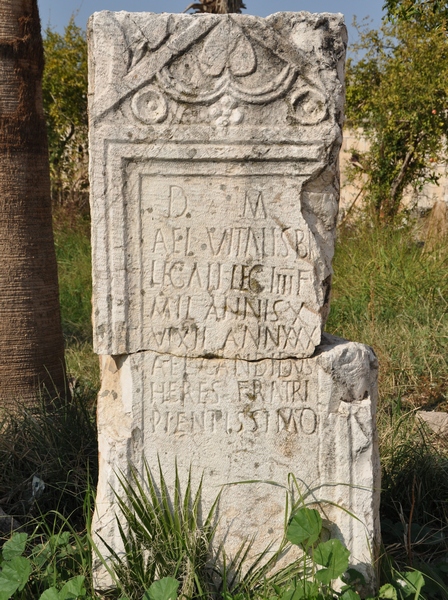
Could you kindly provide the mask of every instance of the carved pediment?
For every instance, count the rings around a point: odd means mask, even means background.
[[[287,104],[288,121],[308,125],[314,125],[326,119],[329,114],[324,87],[315,66],[311,64],[306,54],[289,39],[276,33],[273,20],[231,14],[225,17],[214,15],[193,16],[189,19],[178,19],[176,15],[164,15],[146,14],[144,19],[129,13],[121,17],[122,24],[109,12],[114,22],[113,29],[125,39],[125,54],[122,58],[122,78],[113,89],[105,90],[95,103],[95,113],[100,117],[130,97],[133,115],[142,122],[150,124],[162,123],[168,118],[171,104],[207,106],[206,121],[220,127],[240,124],[244,119],[245,105],[266,105],[284,98]]]

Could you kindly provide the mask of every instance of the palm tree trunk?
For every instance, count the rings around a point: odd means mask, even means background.
[[[57,269],[52,229],[47,137],[42,105],[41,81],[43,68],[43,52],[37,0],[0,0],[0,408],[18,406],[35,402],[39,391],[44,387],[52,394],[65,391],[64,351],[59,306]]]

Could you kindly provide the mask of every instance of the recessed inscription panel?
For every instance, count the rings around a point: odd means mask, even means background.
[[[129,346],[186,356],[214,355],[219,357],[257,359],[268,357],[308,356],[320,340],[322,294],[316,266],[320,259],[318,246],[301,212],[300,201],[301,179],[213,173],[213,165],[209,165],[209,174],[188,172],[186,163],[184,173],[171,173],[169,163],[164,174],[148,173],[140,166],[132,165],[128,172],[127,225],[132,224],[133,235],[126,236],[126,273],[129,298],[128,321]]]

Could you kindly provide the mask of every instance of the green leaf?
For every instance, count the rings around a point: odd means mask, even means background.
[[[12,596],[17,590],[19,586],[17,583],[6,579],[3,579],[0,575],[0,600],[9,600]]]
[[[352,590],[346,590],[340,597],[341,600],[360,600],[360,597],[358,593]]]
[[[379,593],[379,597],[380,599],[391,600],[398,600],[397,593],[394,587],[390,584],[385,584],[380,588]]]
[[[31,553],[30,557],[34,565],[38,567],[42,567],[51,557],[52,553],[51,549],[48,544],[40,544],[34,548]]]
[[[288,588],[281,596],[280,600],[314,600],[318,598],[319,590],[319,585],[315,582],[306,580],[304,581],[299,581],[295,587]]]
[[[314,561],[325,568],[316,572],[316,579],[327,585],[331,584],[331,581],[342,576],[348,568],[350,552],[338,539],[331,539],[326,542],[321,543],[317,546],[314,552]]]
[[[84,586],[85,576],[78,576],[74,577],[66,582],[59,593],[59,600],[75,600],[86,595],[86,591]]]
[[[424,577],[420,571],[412,571],[410,572],[404,572],[397,575],[396,581],[396,585],[399,586],[406,598],[408,597],[413,598],[418,598],[420,590],[421,590],[425,583]]]
[[[149,589],[145,594],[143,600],[176,600],[177,596],[177,591],[179,586],[179,582],[175,579],[171,577],[166,577],[162,579],[157,581],[156,581],[151,585]]]
[[[10,560],[17,556],[21,556],[25,550],[27,540],[28,536],[26,533],[14,533],[11,538],[3,546],[2,552],[4,560]]]
[[[50,539],[50,543],[54,544],[56,546],[66,546],[70,544],[70,532],[66,531],[63,532],[55,535],[53,535]]]
[[[59,594],[56,588],[52,587],[43,592],[44,593],[40,596],[39,600],[59,600],[60,598]]]
[[[295,588],[289,588],[281,594],[280,599],[281,600],[292,600],[295,590]]]
[[[15,556],[12,560],[6,561],[2,564],[2,569],[0,575],[0,600],[8,600],[16,590],[21,591],[25,586],[31,572],[31,564],[29,560],[20,556]],[[11,594],[10,590],[13,590]]]
[[[306,581],[299,581],[294,594],[292,600],[301,600],[302,598],[305,600],[313,600],[318,598],[319,592],[319,585],[315,582],[304,580]]]
[[[287,539],[292,543],[296,545],[301,545],[307,548],[317,541],[320,535],[322,528],[322,520],[317,510],[304,507],[295,513],[291,519],[287,529]]]

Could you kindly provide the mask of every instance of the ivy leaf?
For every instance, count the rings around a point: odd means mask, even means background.
[[[232,39],[230,23],[227,21],[222,20],[218,26],[214,29],[212,34],[207,37],[200,56],[200,60],[201,70],[207,75],[214,77],[220,76],[226,67],[229,55],[229,46],[236,41]]]
[[[287,539],[292,543],[296,545],[301,545],[307,548],[316,542],[320,535],[322,528],[322,520],[317,510],[304,507],[294,514],[287,528]]]
[[[12,536],[3,546],[2,552],[4,560],[8,561],[15,557],[22,555],[25,550],[27,540],[28,536],[26,533],[14,533]]]
[[[331,539],[326,542],[321,543],[315,548],[314,557],[315,562],[325,568],[316,573],[316,579],[327,585],[331,584],[331,581],[342,576],[348,568],[350,552],[338,539]]]
[[[0,575],[0,600],[8,600],[16,590],[22,591],[28,581],[31,571],[31,563],[27,558],[20,556],[15,556],[12,560],[6,561],[2,563],[2,569]],[[13,589],[13,592],[9,595],[4,595],[3,591]]]
[[[151,585],[149,589],[144,595],[143,600],[176,600],[177,596],[177,591],[179,586],[179,582],[175,579],[171,577],[166,577],[162,579],[157,581],[156,581]]]

